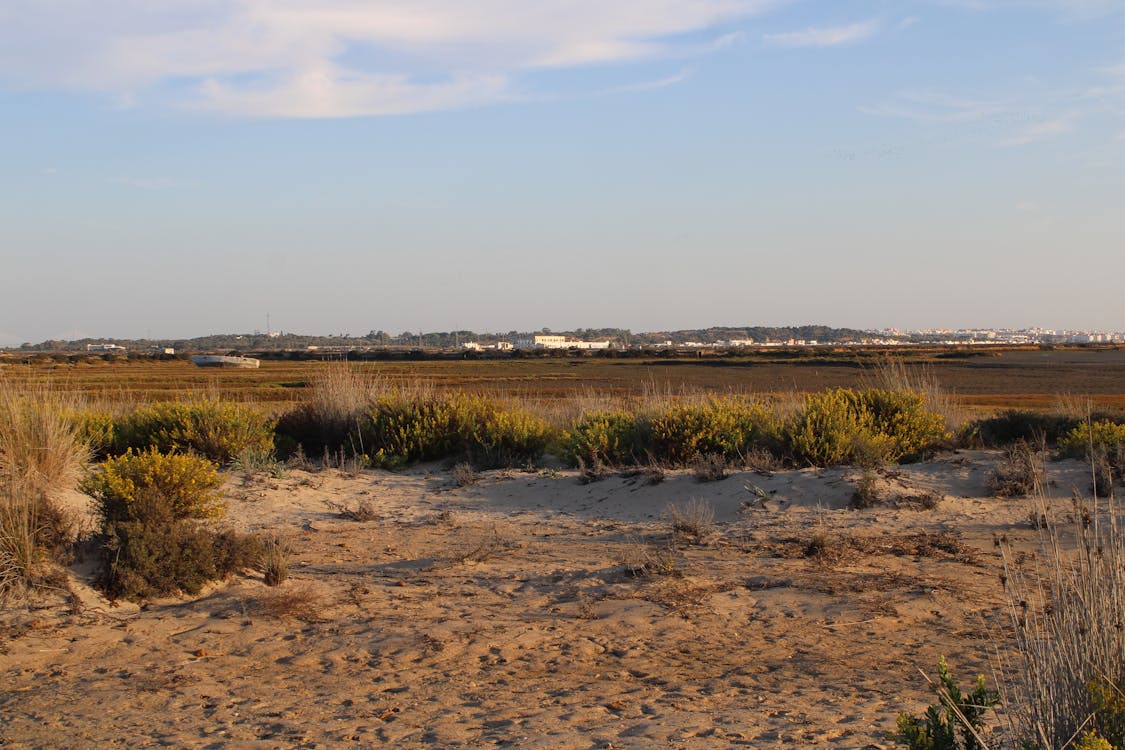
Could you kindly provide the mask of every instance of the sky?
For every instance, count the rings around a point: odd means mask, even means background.
[[[648,331],[727,325],[821,324],[862,328],[1023,327],[1123,330],[1125,322],[1125,0],[247,0],[3,0],[0,17],[0,346],[81,337],[180,338],[267,328],[306,334],[611,327]]]

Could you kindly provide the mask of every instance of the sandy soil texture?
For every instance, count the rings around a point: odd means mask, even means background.
[[[849,510],[858,472],[853,469],[734,473],[721,481],[701,483],[689,472],[608,476],[588,484],[568,470],[490,472],[459,488],[446,468],[432,465],[403,473],[288,470],[283,478],[230,474],[228,524],[240,530],[281,532],[292,547],[291,578],[272,589],[253,571],[212,587],[198,597],[112,606],[82,581],[91,565],[74,567],[75,603],[49,593],[0,617],[0,747],[82,747],[322,748],[351,745],[420,748],[886,747],[898,710],[920,710],[934,699],[918,669],[931,673],[943,653],[961,678],[990,672],[991,640],[1002,636],[1004,620],[997,536],[1034,549],[1030,501],[987,498],[984,484],[997,455],[962,452],[933,462],[879,472],[880,506]],[[1064,498],[1090,484],[1079,463],[1051,464],[1055,495]],[[713,527],[675,531],[667,507],[673,503],[688,523],[693,499],[714,510]]]

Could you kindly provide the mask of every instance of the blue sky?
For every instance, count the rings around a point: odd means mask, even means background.
[[[621,326],[641,330],[733,325],[821,323],[853,327],[1024,326],[1125,330],[1125,0],[772,0],[412,0],[6,0],[0,7],[0,261],[0,345],[83,336],[171,338],[266,328],[312,333]]]

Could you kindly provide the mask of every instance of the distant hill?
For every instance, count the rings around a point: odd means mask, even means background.
[[[849,328],[836,328],[820,325],[774,327],[752,326],[741,327],[717,326],[708,328],[636,333],[620,328],[591,328],[566,331],[514,331],[503,333],[479,333],[467,330],[440,332],[391,334],[377,329],[363,336],[278,333],[217,334],[187,339],[143,339],[87,338],[69,341],[50,340],[35,344],[27,343],[18,348],[22,351],[84,351],[89,344],[116,344],[132,351],[173,348],[179,353],[210,351],[272,351],[305,349],[309,346],[363,348],[380,346],[414,348],[452,348],[471,341],[487,344],[542,333],[551,333],[589,341],[608,340],[614,343],[633,345],[657,345],[667,341],[677,344],[692,342],[708,344],[727,340],[750,339],[757,342],[817,341],[821,343],[838,343],[862,340],[874,336],[872,332]]]

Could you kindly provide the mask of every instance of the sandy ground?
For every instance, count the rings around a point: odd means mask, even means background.
[[[879,475],[883,506],[849,510],[857,471],[846,469],[735,473],[722,481],[699,483],[690,472],[610,477],[584,485],[572,471],[490,472],[464,488],[455,486],[448,469],[434,465],[403,473],[288,470],[283,478],[230,474],[228,524],[243,531],[280,531],[292,544],[291,578],[278,588],[268,588],[254,571],[216,585],[199,597],[112,606],[88,586],[90,564],[72,569],[78,604],[49,595],[2,613],[0,634],[0,747],[100,747],[317,748],[349,745],[412,748],[890,747],[885,736],[900,709],[919,711],[934,698],[918,669],[932,673],[941,654],[963,678],[989,671],[994,641],[1004,626],[997,535],[1032,550],[1031,501],[986,498],[985,483],[996,454],[961,453]],[[700,537],[673,532],[666,507],[701,500],[714,509],[715,525]],[[1051,464],[1056,497],[1090,484],[1077,462]],[[371,520],[348,520],[338,510],[369,508]]]

